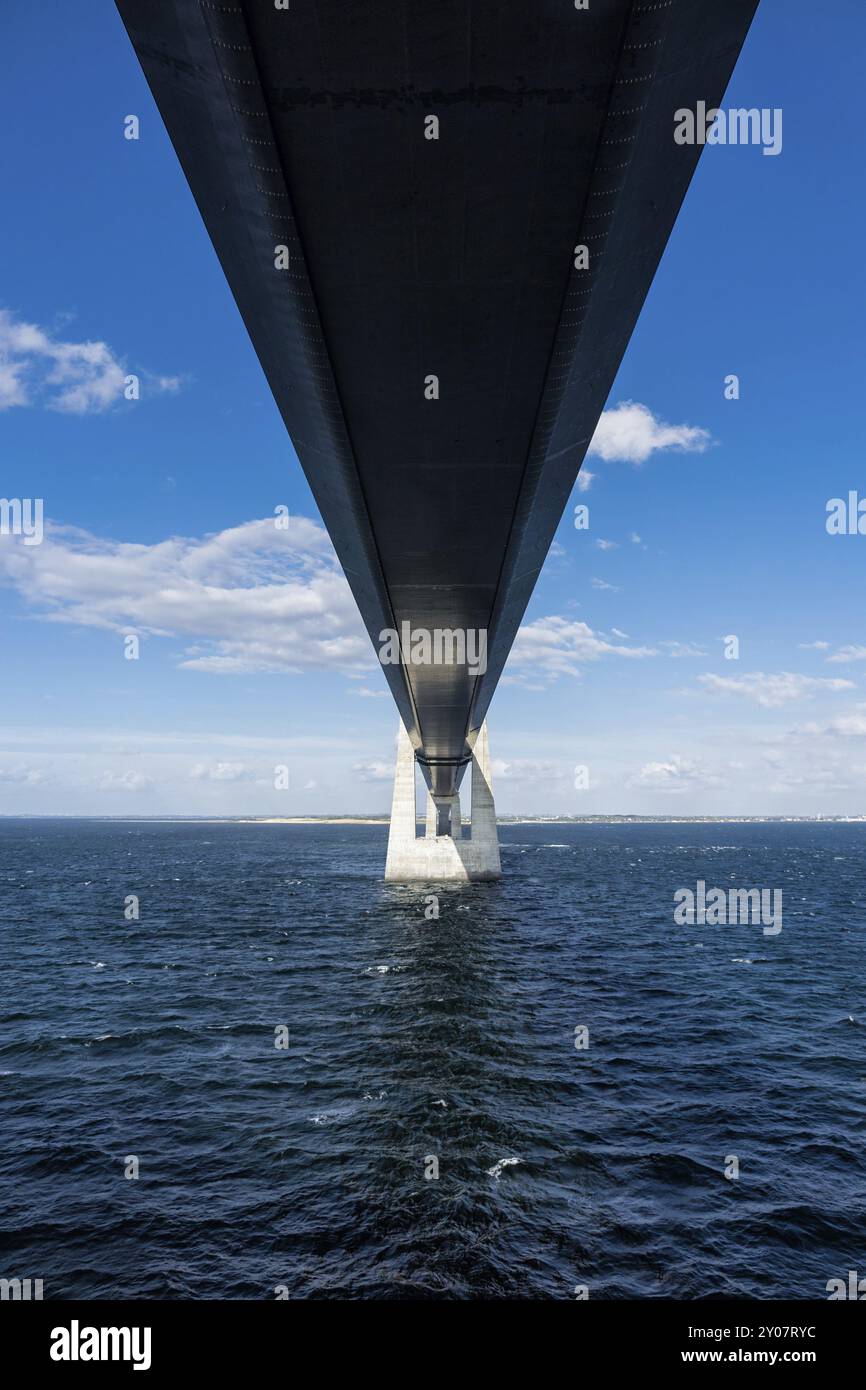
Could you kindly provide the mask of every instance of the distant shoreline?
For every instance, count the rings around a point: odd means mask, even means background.
[[[557,816],[529,816],[497,817],[497,825],[539,825],[552,827],[569,825],[712,824],[866,824],[866,814],[855,816],[741,816],[729,815],[686,816],[612,815]],[[178,824],[309,825],[322,826],[375,825],[390,825],[390,817],[384,814],[365,816],[231,816],[161,815],[145,816],[0,814],[0,821],[46,821],[51,820],[138,824]],[[419,816],[416,823],[423,824],[424,818]]]
[[[866,816],[676,816],[600,815],[576,817],[554,817],[534,816],[497,817],[497,825],[531,825],[640,824],[765,824],[771,823],[830,824],[866,823]],[[299,817],[250,817],[226,818],[226,820],[244,824],[290,824],[341,825],[390,824],[390,817]],[[419,816],[416,823],[423,823],[423,818]]]

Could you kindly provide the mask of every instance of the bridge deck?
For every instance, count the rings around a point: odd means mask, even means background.
[[[293,0],[286,11],[265,0],[215,4],[191,0],[118,0],[118,5],[376,648],[382,628],[460,629],[487,633],[488,670],[474,675],[466,665],[391,666],[384,670],[428,782],[444,796],[458,783],[701,150],[673,142],[675,109],[720,101],[758,0],[592,1],[586,11],[565,0]],[[575,268],[574,247],[588,247],[589,269]],[[288,270],[274,266],[277,245],[289,248]],[[438,399],[428,399],[424,381],[438,377]]]

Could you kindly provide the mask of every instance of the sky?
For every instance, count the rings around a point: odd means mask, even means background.
[[[398,716],[294,453],[113,3],[7,0],[0,17],[0,172],[8,212],[0,221],[0,495],[44,500],[44,540],[0,533],[0,814],[163,815],[302,815],[388,812]],[[784,146],[775,158],[750,145],[706,148],[488,716],[497,809],[504,814],[801,815],[866,814],[866,629],[859,613],[866,536],[827,534],[827,501],[866,489],[863,443],[864,170],[861,95],[866,9],[859,0],[763,0],[723,105],[782,109]],[[124,139],[126,115],[140,117],[140,139]],[[576,530],[574,506],[589,507],[589,527]],[[127,401],[123,383],[135,374],[140,398]],[[726,399],[725,379],[739,377],[739,399]],[[275,508],[288,508],[288,529],[274,527]],[[139,659],[127,659],[128,635],[139,637]]]

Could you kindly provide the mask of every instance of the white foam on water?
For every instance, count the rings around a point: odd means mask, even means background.
[[[491,1169],[487,1170],[489,1175],[498,1181],[502,1172],[506,1167],[519,1164],[524,1160],[518,1157],[508,1157],[497,1162]]]

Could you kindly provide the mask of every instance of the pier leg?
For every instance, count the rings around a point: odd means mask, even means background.
[[[426,805],[425,836],[416,838],[415,811],[415,759],[411,743],[401,722],[399,732],[393,801],[385,875],[386,880],[400,882],[471,881],[499,878],[501,871],[495,811],[493,799],[486,720],[476,739],[471,768],[471,836],[463,839],[459,794],[437,805],[428,791]]]
[[[399,726],[395,776],[385,874],[386,880],[403,880],[406,876],[406,870],[412,864],[416,839],[416,763],[411,743],[401,720]]]
[[[501,877],[501,865],[492,782],[487,723],[486,719],[478,735],[473,752],[472,768],[471,819],[471,838],[468,846],[472,879],[486,879]]]

